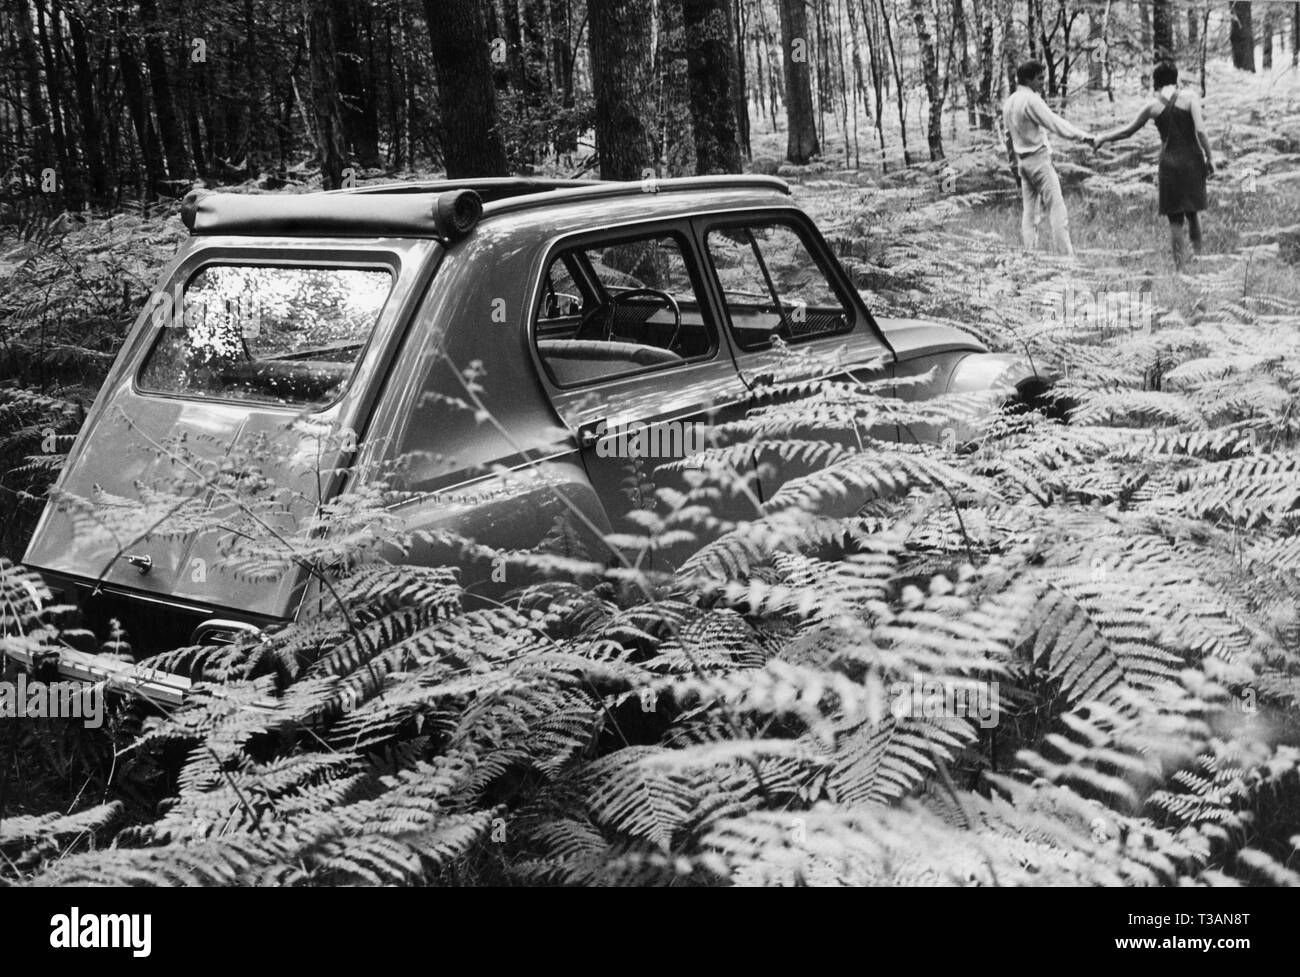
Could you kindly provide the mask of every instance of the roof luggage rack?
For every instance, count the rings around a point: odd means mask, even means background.
[[[380,235],[433,237],[449,243],[471,232],[481,216],[584,201],[677,192],[700,192],[743,189],[776,191],[789,196],[791,187],[779,178],[760,175],[719,175],[623,182],[529,178],[498,178],[382,184],[321,193],[287,194],[252,194],[191,190],[180,208],[183,221],[192,234],[260,234],[367,236]]]
[[[604,181],[585,179],[546,178],[532,177],[501,177],[497,178],[472,178],[457,180],[423,181],[399,181],[361,186],[325,192],[330,195],[355,194],[392,194],[437,193],[465,189],[474,190],[485,204],[505,198],[546,192],[559,189],[569,189],[602,185]]]

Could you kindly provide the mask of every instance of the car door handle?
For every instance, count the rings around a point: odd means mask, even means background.
[[[775,376],[774,372],[761,372],[753,375],[751,379],[751,385],[755,387],[772,385],[775,381]]]
[[[584,423],[579,426],[576,436],[578,446],[582,449],[593,448],[602,438],[607,428],[607,423],[602,419]]]

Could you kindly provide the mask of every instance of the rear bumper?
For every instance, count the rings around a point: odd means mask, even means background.
[[[190,691],[192,683],[189,678],[72,649],[64,649],[59,654],[57,669],[60,677],[67,680],[95,683],[103,682],[125,694],[140,696],[159,706],[174,708],[181,705]],[[30,653],[16,648],[5,652],[9,658],[31,671],[35,671],[37,666]]]
[[[97,587],[93,582],[31,567],[49,587],[55,604],[72,605],[81,611],[82,625],[102,640],[108,633],[110,623],[116,621],[136,657],[144,657],[192,644],[215,644],[231,640],[240,632],[260,632],[264,627],[284,622],[224,609],[171,601],[111,587]],[[63,679],[88,682],[107,682],[112,689],[140,696],[162,706],[179,706],[190,692],[192,682],[185,677],[95,653],[91,647],[66,647],[60,651],[57,669]],[[32,653],[12,648],[7,656],[30,671],[45,663],[33,661]]]

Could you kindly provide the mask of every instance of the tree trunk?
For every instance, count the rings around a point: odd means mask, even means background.
[[[1300,66],[1300,2],[1293,3],[1292,16],[1292,53],[1291,62],[1293,66]]]
[[[367,71],[362,69],[367,60],[361,42],[361,35],[369,15],[369,4],[352,0],[331,0],[336,52],[338,85],[345,142],[361,167],[374,168],[379,166],[379,137],[374,94],[367,84]]]
[[[781,26],[787,124],[787,161],[799,165],[805,164],[821,152],[815,126],[808,58],[810,49],[804,0],[778,0]]]
[[[145,53],[154,105],[169,177],[174,180],[190,179],[194,173],[184,140],[182,123],[177,110],[166,55],[162,30],[154,0],[140,0],[139,9],[144,32]]]
[[[920,48],[924,82],[929,104],[929,115],[927,131],[927,140],[931,161],[944,159],[942,139],[942,112],[945,96],[939,73],[938,60],[933,37],[926,20],[924,0],[908,0]]]
[[[959,72],[965,98],[968,127],[973,129],[976,125],[977,86],[973,74],[969,48],[969,34],[964,5],[964,0],[953,0],[954,38],[959,50]]]
[[[120,14],[117,18],[116,37],[124,95],[140,149],[146,179],[145,196],[157,193],[157,185],[163,175],[163,166],[161,152],[149,109],[148,98],[140,68],[141,62],[139,51],[124,22],[126,18]]]
[[[652,32],[650,0],[588,0],[590,54],[592,65],[592,84],[595,100],[597,157],[602,178],[618,180],[638,180],[654,170],[650,133],[643,114],[650,85],[650,55]]]
[[[572,45],[570,0],[550,0],[549,16],[552,72],[552,87],[558,94],[561,107],[566,113],[565,123],[557,133],[555,149],[557,153],[574,154],[577,150],[577,129],[569,115],[575,105],[574,86],[575,53]]]
[[[17,37],[19,58],[22,64],[27,108],[31,126],[31,140],[34,150],[32,162],[35,171],[34,175],[38,188],[43,184],[45,170],[54,171],[56,178],[56,191],[61,192],[64,176],[59,171],[59,162],[56,158],[49,116],[42,92],[41,71],[35,41],[35,30],[28,3],[24,0],[14,5],[17,12]]]
[[[744,55],[743,9],[740,0],[726,0],[729,37],[728,47],[731,65],[731,86],[733,110],[737,127],[737,141],[740,153],[747,158],[752,156],[748,110],[748,101]]]
[[[908,147],[904,87],[901,64],[893,41],[892,30],[888,14],[883,0],[878,0],[878,7],[881,17],[881,24],[887,51],[892,68],[896,106],[900,128],[900,135],[904,165],[912,163]]]
[[[1198,12],[1194,6],[1188,8],[1187,13],[1187,26],[1188,46],[1193,50],[1197,48],[1199,41],[1199,27]]]
[[[259,173],[268,153],[265,143],[256,138],[265,132],[263,120],[265,110],[257,94],[261,91],[258,80],[260,64],[257,41],[255,0],[244,0],[243,10],[244,26],[244,89],[255,97],[249,98],[248,113],[248,130],[253,136],[245,155],[245,176],[252,179]]]
[[[93,79],[85,24],[80,13],[75,11],[70,15],[69,24],[74,70],[74,88],[82,133],[82,138],[91,202],[103,206],[109,203],[109,175],[106,168],[103,145],[103,131],[100,114],[95,104]]]
[[[664,175],[674,177],[690,175],[696,173],[696,155],[690,104],[690,84],[681,0],[658,0],[659,34],[657,53],[657,80],[659,91],[656,131],[656,159]]]
[[[320,162],[322,184],[326,190],[341,188],[346,160],[344,125],[338,78],[333,11],[330,5],[304,0],[307,15],[308,57],[312,109],[311,118]]]
[[[1152,0],[1152,37],[1154,60],[1159,61],[1173,60],[1174,56],[1173,23],[1173,12],[1171,8],[1171,0]]]
[[[548,30],[549,16],[545,0],[522,0],[523,19],[521,23],[522,45],[522,68],[525,102],[531,113],[540,114],[545,100],[548,84],[546,35]]]
[[[448,178],[457,178],[507,175],[509,171],[504,145],[498,125],[497,109],[485,16],[480,0],[425,0],[424,6],[438,79],[443,155]]]
[[[60,181],[66,208],[79,211],[84,205],[85,191],[82,175],[73,164],[73,154],[69,144],[70,134],[64,124],[63,107],[66,100],[63,91],[63,73],[57,59],[62,50],[62,33],[59,25],[60,15],[56,5],[51,16],[42,0],[36,3],[38,31],[45,71],[45,84]]]
[[[994,12],[991,8],[993,0],[973,0],[975,15],[981,31],[980,52],[981,73],[979,88],[979,125],[982,130],[992,131],[995,123],[994,96],[993,84],[997,59],[995,53],[995,33]]]
[[[1250,2],[1231,2],[1230,7],[1230,43],[1234,67],[1239,70],[1254,72],[1256,70],[1254,52],[1254,36]]]
[[[683,26],[686,40],[691,112],[698,174],[741,173],[742,167],[732,88],[734,79],[732,46],[734,35],[729,14],[731,0],[683,0]]]
[[[1273,35],[1275,29],[1273,11],[1271,7],[1265,7],[1263,26],[1262,65],[1265,70],[1271,70],[1273,66]]]

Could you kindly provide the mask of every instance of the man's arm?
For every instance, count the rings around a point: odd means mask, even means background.
[[[1093,137],[1088,133],[1055,114],[1040,96],[1035,93],[1027,102],[1026,111],[1030,118],[1040,126],[1062,137],[1083,141],[1090,141]]]

